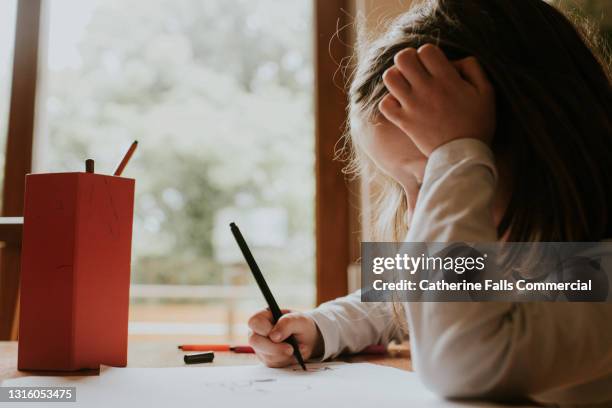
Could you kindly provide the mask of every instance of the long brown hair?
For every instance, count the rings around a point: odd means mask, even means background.
[[[474,55],[486,71],[496,90],[497,100],[497,130],[491,147],[497,158],[508,162],[512,176],[511,196],[505,213],[498,227],[499,236],[507,235],[508,241],[597,241],[612,236],[612,91],[609,72],[610,62],[601,56],[607,54],[594,42],[590,32],[573,24],[563,13],[542,0],[431,0],[419,2],[391,23],[383,36],[360,47],[367,50],[359,55],[350,93],[352,117],[374,117],[377,105],[386,92],[382,79],[383,72],[392,65],[394,55],[402,49],[432,43],[438,45],[451,60]],[[398,201],[402,191],[394,185],[394,194],[386,194],[398,211],[382,222],[401,223],[405,204]],[[359,166],[367,165],[367,159],[355,149]]]

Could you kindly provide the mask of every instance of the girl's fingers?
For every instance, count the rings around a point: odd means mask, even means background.
[[[395,65],[408,82],[413,85],[416,86],[428,80],[431,76],[420,60],[417,54],[417,50],[413,48],[407,48],[395,54],[394,59]]]
[[[293,356],[280,355],[261,353],[263,352],[257,352],[256,355],[264,364],[270,367],[283,367],[291,364]]]
[[[388,116],[396,116],[400,115],[402,111],[402,107],[398,100],[391,94],[386,94],[381,100],[378,105],[378,110],[388,119],[393,122]]]
[[[267,366],[272,367],[284,367],[289,365],[296,364],[296,360],[293,354],[285,356],[286,355],[276,355],[272,354],[258,353],[257,355]],[[313,351],[308,347],[304,345],[300,345],[299,348],[301,354],[305,360],[309,359]]]
[[[273,368],[280,368],[288,366],[294,363],[294,361],[290,358],[276,358],[273,356],[258,355],[259,359],[267,366]]]
[[[482,94],[490,92],[494,89],[493,88],[487,77],[486,73],[476,58],[472,56],[453,62],[453,64],[464,79],[472,85]]]
[[[459,79],[459,74],[455,68],[446,57],[440,48],[432,44],[425,44],[418,49],[418,57],[427,70],[432,76],[449,79]]]
[[[406,120],[406,111],[402,109],[401,105],[393,95],[389,94],[383,97],[379,103],[378,107],[379,111],[387,120],[400,129],[405,130],[404,128]]]
[[[261,336],[267,336],[273,328],[273,322],[272,315],[270,311],[266,309],[257,313],[250,318],[248,322],[248,327],[255,333]]]
[[[276,324],[273,329],[269,334],[269,338],[273,341],[278,343],[283,341],[293,334],[302,333],[304,330],[307,323],[304,319],[308,319],[302,315],[298,314],[288,314],[281,317]]]
[[[280,356],[284,357],[291,356],[293,352],[292,346],[286,343],[275,343],[269,340],[267,337],[259,335],[255,333],[251,333],[249,336],[249,343],[257,353],[270,356]]]
[[[396,66],[392,66],[383,73],[383,82],[388,90],[402,105],[406,105],[409,102],[410,86],[403,74],[399,70]]]

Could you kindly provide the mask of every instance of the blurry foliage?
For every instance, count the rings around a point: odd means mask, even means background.
[[[137,192],[134,235],[134,281],[145,283],[209,283],[221,281],[220,267],[213,261],[211,236],[214,214],[223,207],[236,205],[237,194],[252,196],[252,206],[281,206],[289,212],[289,242],[285,251],[273,251],[263,258],[268,271],[289,282],[313,282],[313,198],[314,194],[311,29],[311,0],[280,1],[276,0],[104,0],[99,3],[80,43],[81,65],[47,73],[45,142],[39,148],[44,162],[40,171],[81,171],[85,157],[97,159],[96,170],[110,173],[131,141],[138,138],[140,147],[125,175],[137,179]],[[611,40],[611,0],[554,0],[571,6],[600,25],[604,34]],[[8,86],[0,104],[6,113]],[[67,24],[71,15],[50,23]]]
[[[283,207],[288,213],[289,225],[287,249],[266,258],[266,271],[289,283],[314,282],[313,250],[314,230],[314,134],[312,103],[311,1],[239,0],[114,0],[99,1],[79,46],[81,61],[78,66],[49,72],[46,107],[48,134],[41,148],[45,160],[44,171],[80,171],[87,156],[96,159],[96,171],[110,173],[131,141],[139,139],[139,149],[124,174],[137,180],[137,194],[135,208],[133,282],[144,283],[202,284],[221,282],[221,272],[213,257],[212,231],[215,214],[222,208],[233,206],[246,210],[261,206]],[[248,203],[237,203],[236,197],[246,194],[252,198]]]

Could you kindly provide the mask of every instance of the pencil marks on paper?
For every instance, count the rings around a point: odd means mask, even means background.
[[[260,378],[262,379],[242,380],[235,380],[212,382],[205,382],[204,386],[210,389],[211,391],[216,390],[216,391],[223,390],[234,393],[251,394],[251,393],[260,394],[264,394],[281,392],[289,393],[302,392],[311,390],[311,386],[305,383],[290,382],[272,378]]]
[[[238,379],[211,381],[206,381],[203,385],[211,391],[224,391],[241,394],[252,394],[263,395],[273,393],[295,393],[304,392],[312,390],[311,382],[308,377],[316,373],[333,371],[334,367],[328,365],[316,364],[309,364],[306,373],[300,366],[294,366],[278,372],[292,373],[291,377],[263,377],[252,379]]]
[[[333,367],[327,366],[310,366],[309,364],[308,368],[308,372],[314,372],[333,371]],[[294,367],[290,369],[294,372],[303,372],[303,369],[300,367]]]

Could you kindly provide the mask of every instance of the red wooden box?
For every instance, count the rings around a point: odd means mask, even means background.
[[[135,181],[131,179],[88,173],[28,174],[26,181],[21,279],[18,366],[19,370],[74,370],[96,368],[100,365],[123,366],[127,365],[127,338],[133,209]]]

